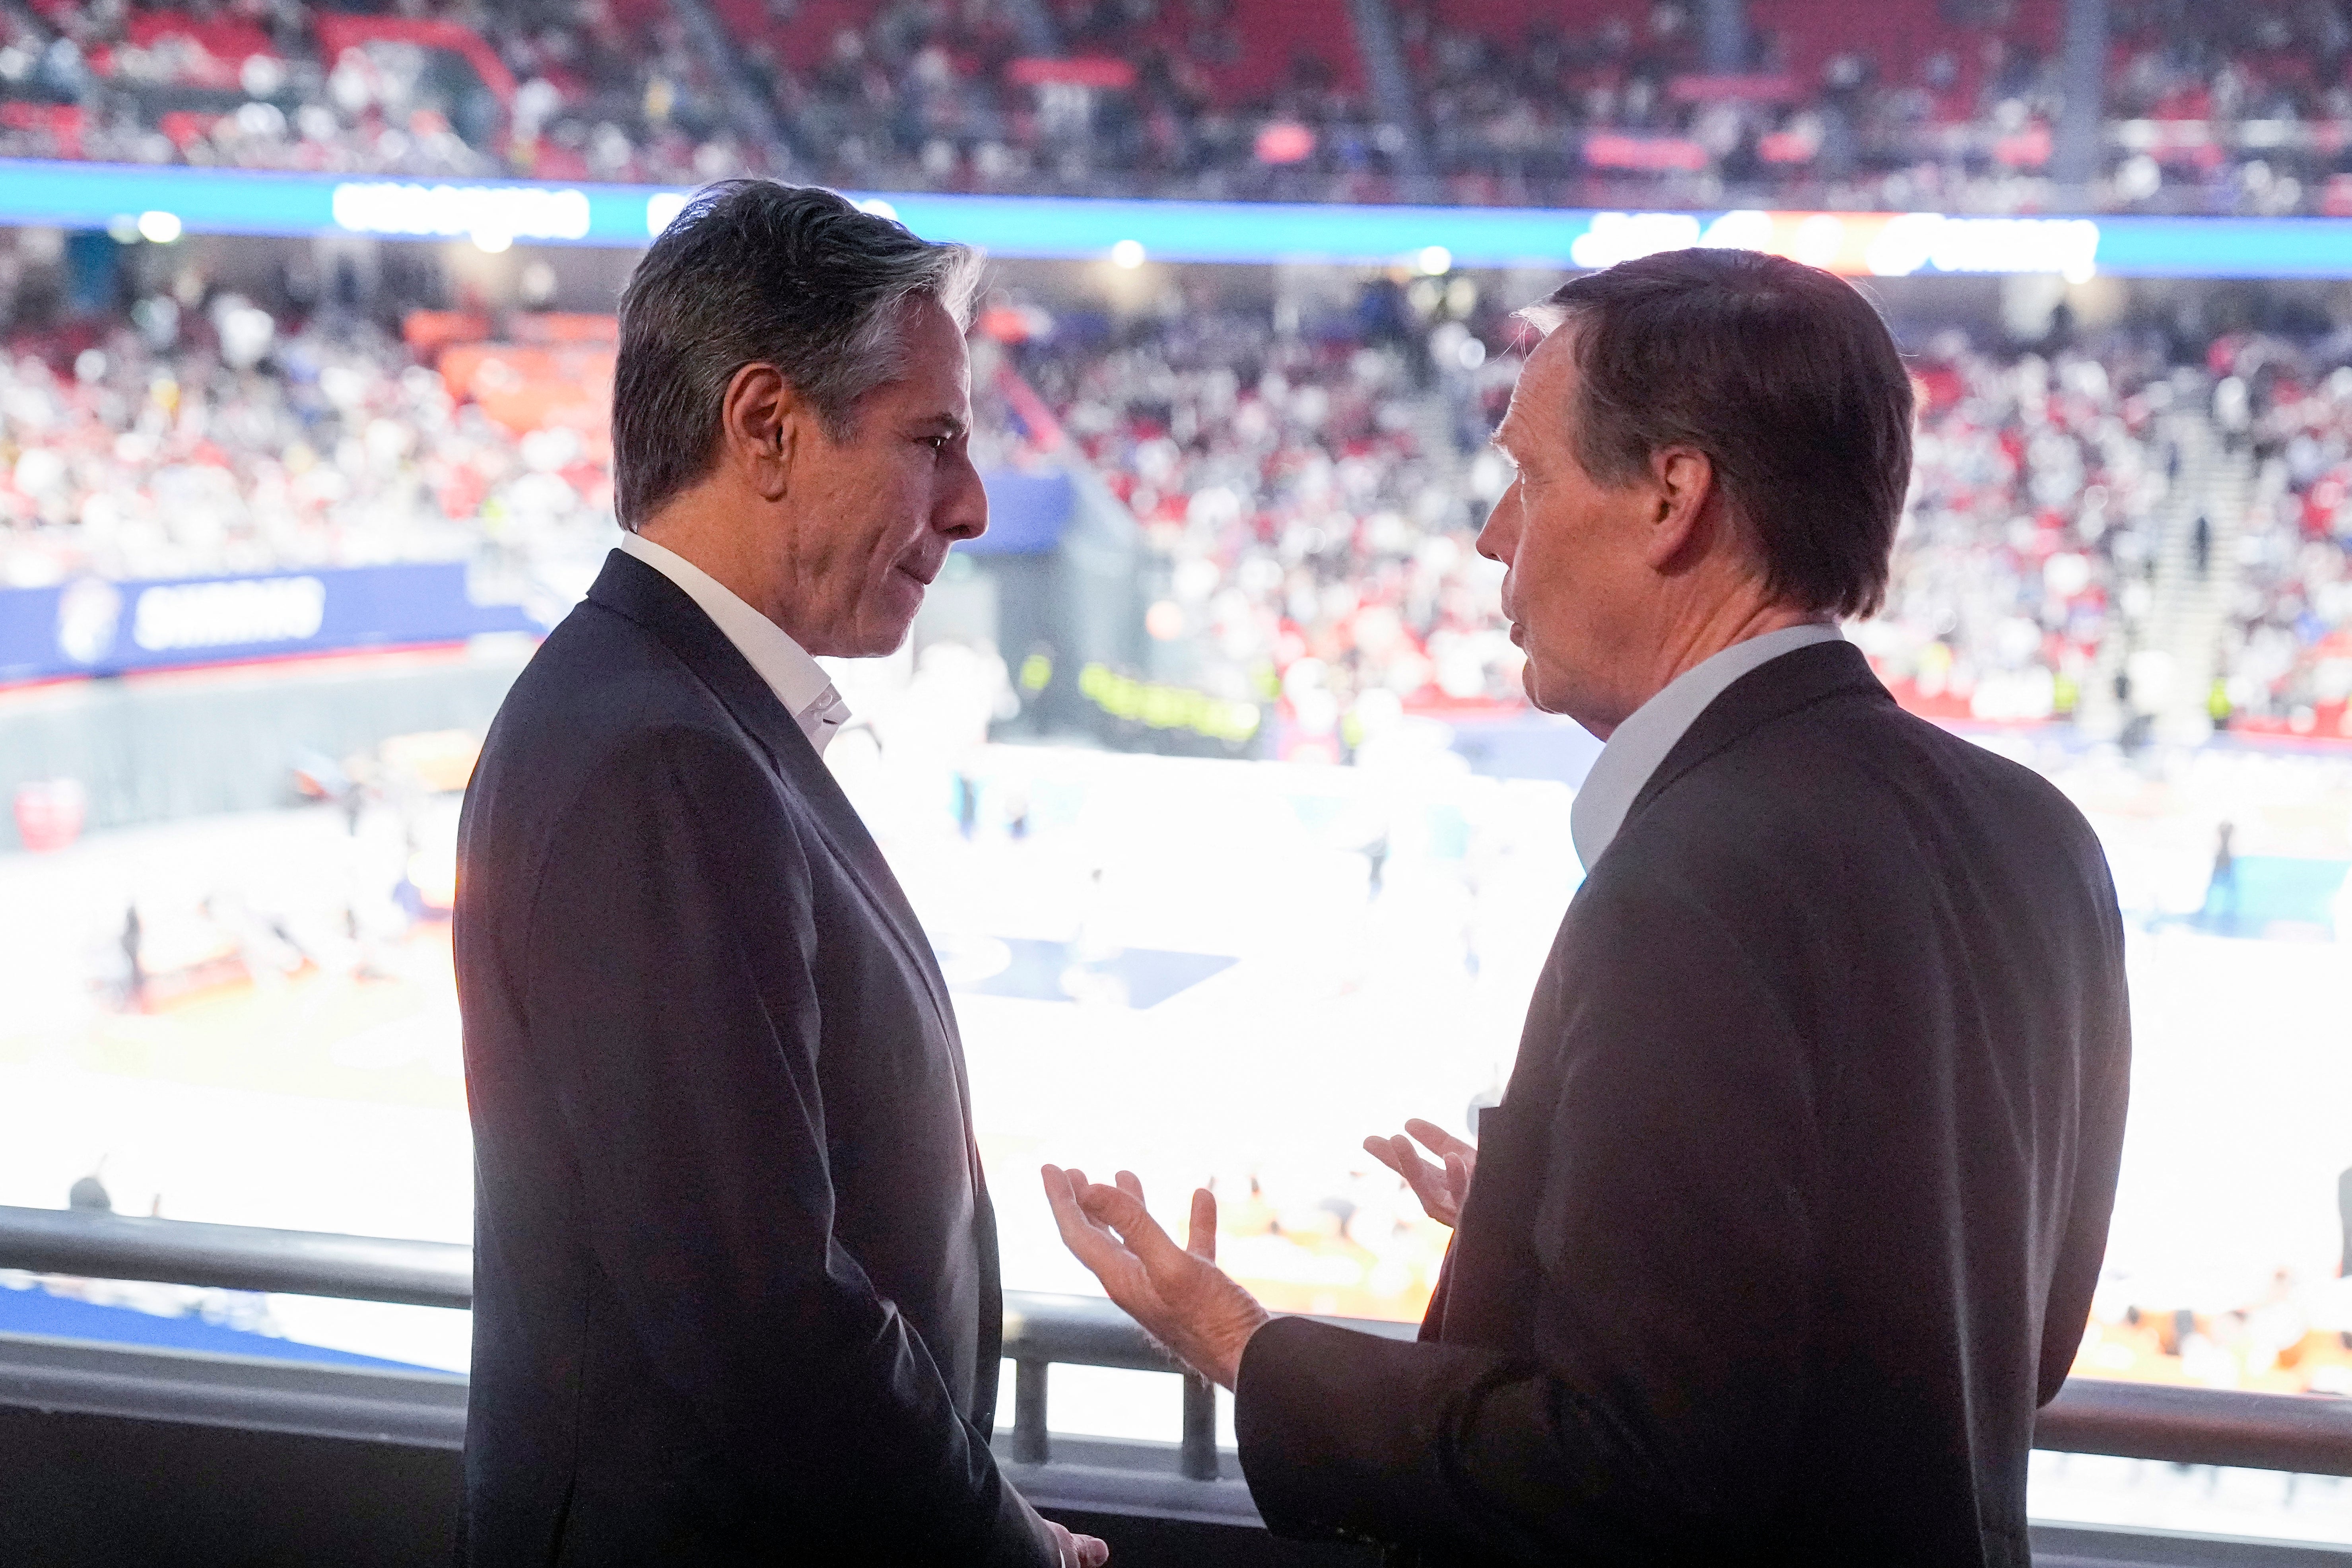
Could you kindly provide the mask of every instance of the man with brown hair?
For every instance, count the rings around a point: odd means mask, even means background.
[[[1502,593],[1535,705],[1575,717],[1608,743],[1574,804],[1570,827],[1587,870],[1536,990],[1511,1081],[1475,1147],[1414,1122],[1441,1168],[1400,1138],[1369,1142],[1458,1233],[1418,1344],[1268,1316],[1210,1260],[1214,1200],[1194,1194],[1192,1254],[1152,1221],[1131,1175],[1108,1187],[1048,1166],[1045,1181],[1066,1241],[1143,1325],[1234,1394],[1244,1471],[1274,1530],[1391,1542],[1426,1563],[1677,1561],[2027,1565],[2024,1476],[2036,1412],[2067,1375],[2100,1265],[2120,1149],[2129,1056],[2120,918],[2099,844],[2073,806],[2039,776],[1901,711],[1833,623],[1878,605],[1910,468],[1911,388],[1893,342],[1866,300],[1829,274],[1753,253],[1689,249],[1572,280],[1529,315],[1549,334],[1528,361],[1496,443],[1518,468],[1479,541],[1508,571]]]

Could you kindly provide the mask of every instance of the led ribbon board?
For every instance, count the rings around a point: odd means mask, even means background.
[[[1631,257],[1695,244],[1766,249],[1853,276],[2016,275],[2263,278],[2352,278],[2352,219],[2021,216],[1739,211],[1690,212],[1236,203],[851,193],[863,205],[898,217],[926,237],[971,242],[1000,257],[1256,264],[1290,261],[1412,265],[1440,254],[1450,266],[1603,267]],[[159,166],[0,160],[0,225],[140,232],[471,240],[492,251],[520,243],[639,248],[672,219],[691,194],[676,188],[499,181],[440,181]]]

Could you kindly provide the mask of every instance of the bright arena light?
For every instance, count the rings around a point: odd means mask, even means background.
[[[140,236],[152,243],[167,244],[176,241],[183,233],[183,221],[173,213],[159,209],[146,211],[140,216],[137,226]]]
[[[1140,267],[1146,258],[1145,249],[1140,242],[1131,238],[1118,240],[1111,247],[1109,256],[1113,265],[1123,269],[1134,269]]]
[[[1429,276],[1441,276],[1452,269],[1453,257],[1449,249],[1442,245],[1430,245],[1422,249],[1418,256],[1418,265],[1421,271]]]
[[[513,236],[503,231],[491,229],[478,229],[470,237],[475,246],[483,252],[494,255],[503,253],[510,248],[513,243]]]
[[[648,236],[658,237],[676,219],[687,204],[688,196],[680,193],[664,192],[656,194],[647,199],[646,226]]]

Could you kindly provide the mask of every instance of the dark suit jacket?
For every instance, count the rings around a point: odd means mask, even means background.
[[[1002,1321],[993,1222],[973,1141],[954,1015],[922,930],[856,815],[773,692],[691,599],[657,572],[616,551],[583,604],[551,634],[511,691],[489,733],[460,827],[457,961],[477,1160],[477,1294],[467,1442],[466,1561],[474,1564],[822,1562],[1050,1564],[1040,1526],[989,1454]]]
[[[2057,1392],[2080,1340],[2104,1247],[2124,1122],[2129,1043],[2121,923],[2100,846],[2074,807],[2037,775],[1901,711],[1848,644],[1790,652],[1739,679],[1697,719],[1647,784],[1572,903],[1536,992],[1506,1100],[1486,1116],[1475,1179],[1421,1343],[1395,1343],[1289,1319],[1257,1333],[1240,1368],[1236,1411],[1244,1473],[1271,1527],[1406,1543],[1426,1563],[1748,1562],[2026,1565],[2025,1467],[2037,1407]]]

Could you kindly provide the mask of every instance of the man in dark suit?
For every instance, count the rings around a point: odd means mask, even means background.
[[[1400,1137],[1369,1142],[1459,1232],[1417,1344],[1267,1316],[1229,1279],[1160,1231],[1131,1176],[1113,1187],[1046,1168],[1062,1233],[1119,1301],[1195,1367],[1234,1389],[1244,1469],[1276,1531],[1387,1542],[1423,1563],[1777,1562],[2026,1565],[2025,1468],[2037,1411],[2066,1377],[2098,1275],[2119,1155],[2129,1056],[2121,922],[2099,845],[2076,811],[2042,778],[1901,710],[1832,623],[1876,607],[1909,472],[1910,388],[1894,344],[1867,301],[1828,274],[1751,253],[1696,250],[1648,258],[1570,282],[1533,315],[1550,333],[1528,362],[1496,442],[1518,468],[1479,546],[1509,567],[1503,592],[1536,705],[1576,717],[1608,743],[1576,800],[1570,827],[1588,868],[1534,994],[1512,1079],[1475,1147],[1415,1122],[1437,1165]],[[1213,1234],[1213,1200],[1194,1194],[1193,1236]]]
[[[463,1559],[469,1563],[919,1563],[1059,1568],[1103,1561],[1102,1546],[1040,1519],[1000,1475],[990,1455],[1002,1321],[995,1240],[950,1000],[919,921],[819,753],[846,712],[814,655],[874,656],[898,647],[951,543],[985,529],[987,503],[965,447],[971,411],[962,331],[977,258],[918,238],[830,193],[743,180],[700,195],[649,250],[625,293],[613,412],[618,511],[629,536],[515,685],[488,738],[461,824],[457,956],[477,1158],[477,1290]]]

